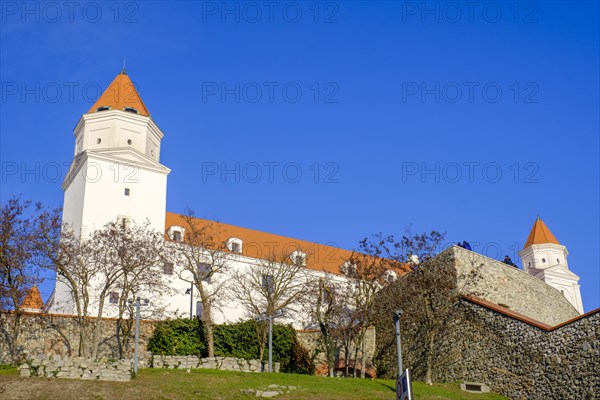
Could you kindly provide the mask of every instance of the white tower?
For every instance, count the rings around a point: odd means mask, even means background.
[[[519,253],[522,263],[524,271],[542,280],[549,285],[560,291],[565,297],[576,309],[581,314],[583,314],[583,306],[580,292],[579,277],[569,270],[567,260],[568,252],[565,246],[561,245],[550,231],[543,221],[538,217],[534,224],[524,247]]]
[[[62,185],[64,191],[63,222],[67,224],[76,232],[84,236],[112,221],[130,221],[137,224],[150,223],[150,228],[164,232],[166,207],[166,188],[169,169],[160,164],[160,149],[163,134],[151,117],[128,75],[124,69],[113,81],[89,111],[81,117],[74,130],[75,140],[74,160]],[[53,298],[52,312],[71,313],[68,288],[58,278]]]

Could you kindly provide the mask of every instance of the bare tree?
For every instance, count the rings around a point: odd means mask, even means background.
[[[94,263],[99,271],[96,286],[98,305],[97,314],[98,318],[103,316],[106,298],[112,293],[116,293],[117,298],[117,338],[119,346],[119,356],[122,357],[128,344],[132,323],[123,320],[127,310],[132,316],[132,309],[126,301],[144,293],[151,293],[154,301],[153,306],[157,306],[156,300],[171,290],[170,285],[163,278],[163,266],[166,254],[163,233],[150,229],[149,223],[138,225],[132,223],[116,222],[109,222],[100,230],[93,232],[87,241],[93,244]],[[95,332],[93,344],[93,358],[97,356],[100,337],[100,325],[98,324]]]
[[[408,350],[407,361],[412,364],[416,377],[422,373],[427,384],[432,384],[434,372],[439,366],[435,365],[444,357],[438,349],[438,342],[442,334],[448,330],[456,317],[457,307],[462,291],[462,286],[474,286],[480,276],[479,269],[475,268],[459,277],[454,265],[450,251],[435,255],[440,250],[445,234],[435,231],[414,236],[408,231],[398,242],[392,238],[387,242],[390,256],[397,260],[408,260],[411,271],[398,280],[393,286],[381,293],[377,300],[379,310],[376,317],[384,321],[381,325],[390,326],[390,311],[400,307],[404,310],[402,324],[405,338],[403,342]],[[393,337],[390,327],[390,334],[386,336],[383,329],[377,335],[385,341],[384,337],[392,343]]]
[[[320,333],[320,347],[324,354],[327,362],[328,376],[333,377],[336,363],[336,357],[340,344],[343,339],[345,324],[344,318],[347,310],[346,303],[346,297],[344,291],[344,285],[325,275],[326,276],[318,280],[318,284],[314,292],[314,296],[308,308],[308,312],[312,319],[317,323]],[[346,356],[346,365],[348,362],[349,347],[347,347]]]
[[[274,254],[260,261],[259,264],[248,269],[233,271],[229,287],[232,297],[240,303],[250,318],[264,313],[270,316],[281,310],[286,310],[286,314],[293,314],[300,308],[304,300],[308,299],[308,292],[307,288],[311,286],[312,279],[304,265],[305,261],[303,257],[297,257],[291,258],[290,254]],[[260,357],[262,361],[267,340],[267,325],[266,320],[264,324],[257,324],[259,340]]]
[[[12,363],[18,363],[21,355],[17,343],[22,312],[21,303],[27,292],[32,286],[40,281],[37,267],[34,262],[36,257],[36,245],[38,234],[35,221],[43,210],[41,204],[32,205],[31,201],[23,201],[18,197],[13,197],[7,203],[2,205],[0,209],[0,311],[12,311],[13,318],[9,320],[8,315],[0,314],[0,330],[9,351]]]
[[[53,270],[56,274],[56,279],[70,290],[69,304],[56,304],[60,306],[72,306],[76,316],[75,320],[79,329],[79,338],[78,355],[87,357],[91,355],[89,332],[91,328],[91,305],[95,300],[92,286],[99,272],[99,266],[95,261],[95,248],[92,241],[82,240],[67,224],[61,225],[60,213],[55,211],[46,211],[40,215],[37,221],[39,236],[37,244],[39,252],[44,255],[46,261],[42,266]]]
[[[221,239],[223,229],[220,223],[216,222],[208,223],[195,218],[193,210],[189,209],[182,217],[185,223],[184,243],[171,242],[170,255],[177,266],[177,274],[180,279],[193,285],[200,298],[202,309],[201,319],[207,343],[209,357],[214,357],[214,310],[220,307],[224,298],[222,292],[227,282],[219,276],[227,272],[230,266],[231,255]]]
[[[361,378],[366,377],[366,343],[365,339],[368,328],[372,325],[372,312],[377,293],[392,281],[394,277],[401,273],[405,268],[392,253],[393,245],[393,237],[384,237],[380,233],[370,238],[366,238],[359,242],[359,247],[339,269],[347,278],[349,307],[353,310],[356,321],[357,330],[353,336],[355,348],[355,364],[358,357],[359,348],[361,355]],[[355,377],[356,367],[353,373]]]

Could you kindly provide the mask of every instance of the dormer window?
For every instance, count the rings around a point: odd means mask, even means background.
[[[134,114],[139,114],[138,110],[136,108],[132,107],[126,107],[123,109],[127,112],[136,113]]]
[[[290,257],[292,261],[295,265],[304,266],[306,265],[306,254],[300,251],[294,251],[290,256]]]
[[[395,271],[391,270],[387,270],[384,274],[384,279],[389,282],[395,282],[397,279],[397,275]]]
[[[174,241],[179,242],[183,242],[185,229],[183,227],[179,226],[174,226],[170,227],[167,233],[169,238]]]
[[[226,245],[227,249],[234,253],[242,254],[242,245],[243,243],[241,239],[237,238],[229,238],[226,243]]]
[[[110,110],[111,107],[109,106],[100,106],[102,107],[98,107],[96,111],[97,112],[105,111]]]

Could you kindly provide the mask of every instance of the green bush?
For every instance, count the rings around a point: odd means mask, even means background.
[[[153,335],[148,344],[148,349],[152,354],[169,355],[195,355],[202,356],[205,351],[205,343],[202,331],[202,327],[197,319],[192,320],[186,319],[177,319],[159,322],[156,327]]]
[[[148,348],[151,353],[165,355],[197,355],[207,357],[207,346],[202,324],[200,320],[178,319],[160,322],[155,329],[153,337],[149,341]],[[214,342],[215,356],[249,359],[259,359],[259,341],[256,324],[261,322],[250,320],[238,323],[218,325],[214,326]],[[273,360],[281,364],[280,372],[308,374],[314,374],[314,366],[308,351],[298,342],[295,331],[291,325],[284,325],[274,324],[273,329]],[[268,359],[268,349],[265,349],[264,360]]]

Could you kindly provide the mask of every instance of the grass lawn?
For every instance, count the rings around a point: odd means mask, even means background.
[[[317,400],[354,399],[395,399],[394,380],[380,380],[341,379],[288,374],[259,374],[210,370],[192,370],[189,374],[184,370],[154,369],[140,370],[139,376],[128,383],[39,378],[23,378],[15,376],[16,370],[0,368],[0,399],[49,399],[71,400],[88,399],[92,400],[139,399],[173,400],[178,399],[243,399],[248,400],[256,397],[241,393],[244,389],[267,390],[270,383],[282,386],[297,386],[295,390],[275,397],[275,399],[313,399]],[[455,399],[482,399],[490,400],[507,398],[494,394],[472,394],[461,391],[456,384],[442,384],[431,386],[416,382],[412,385],[416,399],[428,400]]]

